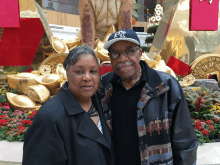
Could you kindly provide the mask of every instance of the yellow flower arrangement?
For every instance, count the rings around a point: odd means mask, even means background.
[[[215,110],[218,108],[215,106],[213,106],[212,109]]]
[[[32,111],[29,111],[28,114],[32,114]]]
[[[194,90],[192,91],[196,91],[197,90],[196,87],[191,88]]]
[[[198,90],[200,90],[201,92],[201,87],[199,85]]]
[[[35,111],[38,111],[39,109],[40,108],[36,108]]]

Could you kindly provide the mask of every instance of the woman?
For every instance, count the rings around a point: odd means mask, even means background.
[[[114,164],[114,155],[112,151],[111,133],[104,119],[100,102],[96,94],[98,88],[99,78],[99,65],[96,56],[91,48],[85,45],[83,46],[77,47],[70,51],[63,64],[67,74],[67,82],[60,89],[58,94],[43,104],[37,113],[32,124],[25,134],[24,139],[23,165],[110,165]]]

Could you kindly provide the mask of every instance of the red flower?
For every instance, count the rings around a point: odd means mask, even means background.
[[[202,130],[204,128],[200,126],[199,129],[200,130]]]
[[[6,125],[8,121],[9,120],[1,119],[0,122],[1,125]]]
[[[34,117],[31,115],[28,116],[29,120],[30,119]]]
[[[19,135],[21,133],[17,132],[16,131],[15,135]]]
[[[202,102],[202,97],[199,97],[197,101],[197,106],[198,106],[205,102],[204,99]]]
[[[9,106],[9,105],[6,101],[4,104],[5,106]]]
[[[33,111],[32,114],[34,117],[36,115],[37,111]]]
[[[204,122],[209,125],[210,124],[214,124],[213,120],[208,120]]]
[[[201,120],[200,122],[199,120],[195,122],[195,124],[198,128],[200,126]]]
[[[208,134],[208,130],[206,129],[205,129],[200,132],[204,135],[207,135]]]
[[[3,118],[7,115],[0,115],[0,118]]]
[[[200,105],[206,101],[203,100],[202,102],[202,97],[199,97],[197,101],[197,105],[195,109],[196,112],[200,112],[199,111],[202,107],[202,105]]]
[[[20,131],[24,131],[25,129],[26,128],[20,125],[18,127],[17,125],[17,130]]]
[[[209,128],[210,126],[210,131],[211,133],[214,129],[214,126],[210,125]]]
[[[24,125],[31,125],[32,123],[32,121],[28,120],[23,120],[20,122]]]
[[[214,118],[215,123],[216,122],[219,122],[220,120],[216,118]]]

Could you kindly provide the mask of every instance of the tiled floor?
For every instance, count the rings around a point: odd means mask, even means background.
[[[22,159],[23,143],[21,142],[15,142],[11,143],[6,141],[0,141],[0,165],[21,165]],[[214,143],[206,143],[202,146],[200,146],[198,147],[197,156],[197,165],[209,165],[211,164],[220,165],[220,142],[216,142]]]

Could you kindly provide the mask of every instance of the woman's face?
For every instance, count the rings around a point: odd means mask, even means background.
[[[74,65],[70,66],[67,72],[67,77],[70,91],[76,96],[76,98],[81,100],[82,101],[86,101],[88,100],[94,95],[98,88],[99,78],[100,80],[99,71],[99,66],[97,63],[96,59],[91,55],[82,55]]]

